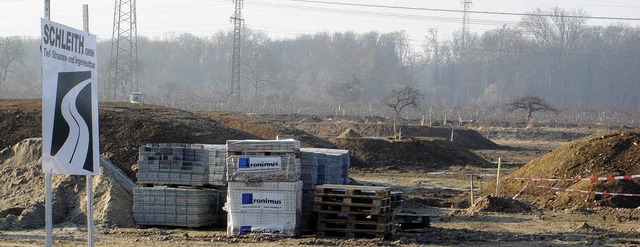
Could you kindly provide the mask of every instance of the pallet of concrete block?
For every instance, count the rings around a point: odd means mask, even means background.
[[[316,187],[315,196],[314,211],[321,213],[329,213],[333,212],[338,213],[361,214],[383,214],[392,212],[391,203],[391,189],[387,187],[371,186],[339,185],[320,185]]]
[[[317,164],[317,173],[316,184],[348,184],[349,180],[348,170],[350,165],[349,158],[349,154],[348,150],[313,148],[303,148],[301,151],[301,156],[309,157],[315,160]],[[305,166],[304,162],[302,166]]]
[[[208,154],[207,160],[208,170],[208,185],[218,186],[222,187],[227,186],[226,165],[226,145],[219,145],[201,144],[197,144],[203,148],[201,149],[207,150]]]
[[[227,147],[227,151],[229,155],[269,155],[269,153],[282,154],[288,154],[290,153],[299,154],[300,150],[300,142],[296,140],[290,139],[283,140],[228,140],[226,143]]]
[[[227,212],[227,231],[228,235],[236,236],[250,234],[262,234],[286,236],[295,236],[299,235],[300,230],[302,187],[302,181],[296,182],[255,182],[251,183],[241,182],[229,182],[228,188],[227,201],[224,208]]]
[[[203,185],[207,183],[208,177],[207,176],[208,168],[205,164],[204,158],[207,154],[205,150],[199,149],[193,149],[190,144],[162,143],[157,144],[147,144],[139,148],[139,158],[138,165],[137,182],[143,184],[161,184],[184,185]]]
[[[300,180],[301,168],[300,159],[291,154],[283,154],[279,155],[232,155],[227,158],[227,182],[252,182],[275,181],[285,181],[292,182]]]
[[[159,187],[140,187],[134,188],[134,199],[133,214],[135,223],[139,225],[156,225],[188,227],[217,226],[225,225],[226,215],[222,208],[227,192],[223,190],[209,189],[175,188],[161,186]]]
[[[306,149],[302,148],[300,153],[301,167],[301,179],[303,182],[303,190],[315,190],[315,188],[318,183],[318,157],[317,159],[318,154],[314,153],[315,152],[301,151]]]
[[[139,155],[137,179],[139,184],[172,185],[187,185],[200,186],[209,185],[226,186],[226,146],[222,145],[194,144],[166,143],[156,143],[154,144],[147,144],[139,148]]]

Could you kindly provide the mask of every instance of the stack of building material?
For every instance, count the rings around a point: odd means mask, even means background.
[[[316,197],[314,210],[318,212],[318,217],[317,236],[336,236],[352,238],[357,237],[370,237],[391,238],[395,237],[396,229],[394,215],[391,204],[391,191],[389,187],[366,186],[338,185],[318,185],[316,191]]]
[[[315,198],[315,189],[318,184],[347,184],[349,180],[348,174],[349,164],[349,155],[348,150],[313,148],[301,148],[302,169],[303,191],[302,205],[303,210],[301,231],[308,232],[316,231],[317,213],[313,210]]]
[[[227,223],[228,235],[263,234],[269,234],[285,236],[297,236],[299,232],[300,218],[301,220],[302,181],[296,182],[230,182],[229,184],[226,208],[228,214]]]
[[[303,153],[314,153],[314,158],[318,163],[316,184],[349,184],[349,175],[350,159],[348,150],[315,148],[304,148],[300,150]]]
[[[302,191],[303,183],[300,179],[301,172],[300,151],[300,142],[295,140],[245,140],[241,141],[231,140],[227,142],[227,172],[228,188],[226,208],[228,213],[227,228],[227,234],[232,235],[257,234],[272,234],[286,236],[295,236],[299,234],[302,201]]]
[[[314,232],[316,228],[317,214],[313,210],[315,195],[315,189],[317,184],[318,162],[316,153],[304,151],[304,147],[301,151],[301,157],[302,169],[301,178],[303,182],[302,197],[302,215],[301,232]]]
[[[201,149],[192,149],[189,144],[148,144],[139,148],[139,155],[137,179],[138,183],[161,184],[194,185],[199,185],[207,183],[208,178],[206,176],[208,170],[203,160],[205,155],[205,151]]]
[[[227,187],[226,170],[226,145],[202,145],[202,149],[207,150],[208,152],[208,158],[207,162],[208,166],[208,184],[213,186],[222,187]]]
[[[226,191],[211,189],[201,189],[173,188],[161,186],[157,187],[146,187],[134,188],[134,201],[133,212],[135,223],[143,225],[163,225],[172,226],[195,227],[224,224],[226,218],[222,208],[226,195]]]
[[[210,185],[226,186],[224,170],[226,163],[224,158],[220,158],[220,151],[225,155],[224,145],[180,144],[146,144],[140,148],[137,177],[140,188],[134,189],[134,218],[137,224],[144,225],[161,225],[194,227],[225,224],[226,214],[220,210],[226,197],[226,190],[201,189]],[[181,186],[190,186],[186,188],[178,188]]]

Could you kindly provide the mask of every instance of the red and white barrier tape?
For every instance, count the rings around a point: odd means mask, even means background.
[[[527,187],[528,187],[529,183],[528,183],[512,198],[513,200],[517,199],[517,196],[518,198]]]
[[[623,196],[630,197],[640,197],[640,194],[617,193],[600,192],[577,190],[571,189],[559,188],[547,186],[538,186],[536,187],[541,188],[559,191],[570,192],[586,194],[599,195]]]
[[[615,176],[601,177],[579,178],[565,178],[567,179],[561,178],[508,178],[511,180],[532,181],[576,181],[574,182],[583,181],[604,181],[621,180],[640,179],[640,175],[624,175],[622,176]]]

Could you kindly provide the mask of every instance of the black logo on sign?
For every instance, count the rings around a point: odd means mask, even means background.
[[[55,106],[51,151],[50,155],[59,157],[61,160],[68,161],[68,164],[78,164],[78,162],[83,162],[83,169],[88,171],[93,172],[93,140],[92,125],[91,82],[91,71],[79,71],[77,72],[62,72],[58,73],[58,79]]]

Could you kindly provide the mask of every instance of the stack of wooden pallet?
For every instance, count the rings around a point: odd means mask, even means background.
[[[318,218],[317,235],[321,237],[328,236],[335,236],[352,238],[363,237],[394,238],[396,231],[395,220],[392,206],[391,193],[391,189],[387,187],[342,185],[320,185],[316,187],[314,210],[318,213]]]

